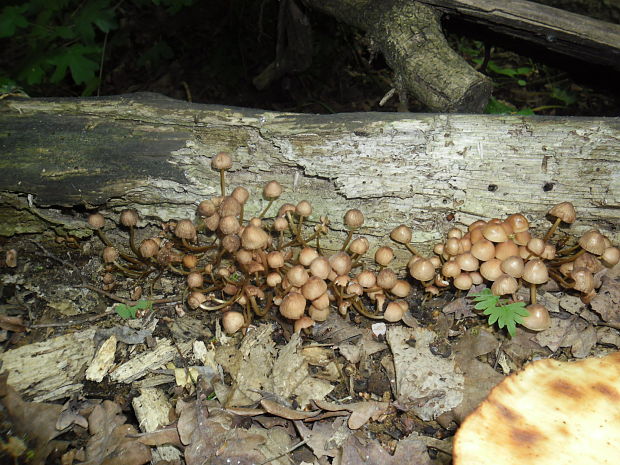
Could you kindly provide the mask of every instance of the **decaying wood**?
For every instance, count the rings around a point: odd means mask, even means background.
[[[518,210],[546,225],[544,215],[552,204],[569,200],[575,204],[579,217],[570,230],[578,232],[597,226],[615,242],[619,241],[620,177],[619,173],[620,119],[438,114],[369,113],[325,115],[295,114],[186,103],[151,94],[85,99],[4,99],[0,108],[0,146],[4,155],[0,172],[0,216],[3,234],[39,227],[43,216],[48,226],[63,227],[76,233],[85,231],[83,218],[67,215],[54,206],[114,209],[133,207],[149,220],[194,217],[197,203],[219,193],[219,176],[210,167],[211,157],[222,149],[234,155],[233,169],[227,174],[230,186],[244,185],[251,193],[246,215],[261,211],[267,203],[261,197],[263,183],[274,178],[284,186],[281,203],[310,199],[314,206],[313,220],[324,214],[330,217],[333,229],[342,230],[342,217],[347,208],[360,208],[367,218],[361,232],[373,242],[389,242],[385,235],[400,222],[414,228],[414,242],[434,242],[453,225],[468,224],[478,218],[502,217]]]
[[[4,352],[0,356],[3,371],[9,371],[8,384],[23,394],[31,396],[34,401],[48,401],[65,398],[76,392],[81,392],[83,386],[81,372],[90,362],[95,352],[94,336],[96,328],[86,330],[73,333],[30,344]]]
[[[602,64],[620,69],[620,25],[610,23],[556,8],[523,0],[507,0],[500,2],[489,0],[419,0],[424,4],[455,15],[464,16],[467,20],[487,26],[500,33],[539,44],[550,50],[581,59],[587,62]]]
[[[491,80],[471,67],[468,63],[449,46],[442,31],[439,12],[419,2],[404,0],[391,0],[387,2],[378,2],[370,0],[305,0],[305,4],[330,15],[348,24],[366,31],[371,41],[383,54],[387,62],[395,73],[397,81],[402,88],[397,90],[408,92],[419,100],[431,110],[441,112],[454,112],[459,111],[481,113],[491,94],[492,86]]]

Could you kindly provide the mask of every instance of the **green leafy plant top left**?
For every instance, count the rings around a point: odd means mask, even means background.
[[[57,84],[64,80],[69,73],[74,84],[79,86],[83,95],[90,95],[97,88],[99,81],[98,73],[103,47],[104,34],[117,27],[113,5],[110,0],[89,0],[85,1],[65,0],[32,0],[28,2],[6,6],[0,10],[0,45],[4,50],[4,72],[9,74],[0,74],[0,85],[34,86],[44,84]]]

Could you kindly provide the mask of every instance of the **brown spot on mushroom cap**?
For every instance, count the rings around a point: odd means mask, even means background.
[[[574,362],[562,362],[550,359],[533,362],[527,365],[525,369],[508,377],[494,388],[487,397],[461,425],[455,437],[453,455],[453,465],[519,465],[523,464],[550,465],[587,465],[616,464],[620,455],[620,444],[617,440],[620,428],[620,351],[601,358],[589,358]]]

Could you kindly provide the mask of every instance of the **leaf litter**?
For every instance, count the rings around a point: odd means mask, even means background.
[[[606,353],[620,345],[617,326],[619,294],[617,271],[600,276],[602,287],[590,305],[583,304],[576,296],[549,290],[540,297],[552,311],[552,326],[537,334],[517,327],[513,339],[485,326],[469,298],[458,298],[442,309],[443,316],[430,322],[422,315],[411,316],[412,328],[387,324],[385,336],[372,331],[370,325],[333,316],[304,335],[289,335],[270,321],[250,328],[245,336],[226,336],[216,329],[215,339],[200,320],[191,315],[122,321],[119,317],[108,317],[114,324],[74,331],[3,352],[0,356],[10,376],[0,383],[2,410],[17,434],[0,445],[14,457],[36,449],[32,463],[40,463],[63,454],[63,463],[139,464],[154,460],[193,464],[333,463],[337,464],[448,463],[451,446],[451,436],[457,426],[505,376],[535,358],[583,358]],[[106,399],[84,398],[95,383],[108,384],[114,393],[122,383],[136,387],[139,394],[127,399],[119,393]],[[4,319],[2,328],[18,335],[26,329],[20,319]],[[379,372],[386,380],[387,391],[370,389],[370,378]],[[28,357],[37,362],[33,372],[20,365]],[[99,372],[93,368],[99,356],[106,363]],[[64,405],[45,401],[70,398]],[[126,419],[132,408],[138,421]],[[100,353],[108,340],[104,358]],[[440,349],[446,341],[449,350]]]

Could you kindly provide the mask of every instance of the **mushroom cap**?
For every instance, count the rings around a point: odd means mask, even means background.
[[[340,276],[348,274],[351,269],[352,265],[352,261],[350,257],[347,253],[343,252],[338,252],[329,257],[329,261],[332,268],[335,273]]]
[[[299,332],[303,329],[309,328],[310,327],[314,325],[315,321],[311,318],[307,316],[302,316],[302,317],[296,320],[294,324],[294,332]]]
[[[326,282],[322,279],[316,276],[311,276],[302,287],[302,294],[306,299],[310,300],[314,300],[318,298],[322,295],[327,291],[327,286]]]
[[[221,216],[218,227],[221,233],[225,235],[238,233],[241,227],[241,226],[237,217],[232,215],[227,216]]]
[[[491,289],[494,295],[500,296],[508,294],[513,294],[517,291],[518,287],[518,283],[515,278],[507,274],[501,274],[493,283]]]
[[[267,254],[267,262],[270,268],[279,268],[283,266],[284,266],[285,260],[283,253],[280,251],[272,251]]]
[[[348,228],[352,229],[356,229],[362,226],[364,222],[364,215],[360,210],[356,209],[350,209],[345,213],[344,218],[344,223]]]
[[[522,322],[522,326],[533,331],[542,331],[549,328],[551,324],[551,321],[549,313],[546,307],[540,304],[533,304],[526,307],[526,309],[529,313],[528,317],[524,317]]]
[[[455,260],[463,271],[476,271],[479,267],[479,262],[477,258],[473,256],[470,252],[466,252],[456,256]]]
[[[588,231],[580,238],[578,242],[581,247],[587,251],[595,255],[602,255],[606,247],[604,237],[598,230],[593,229]]]
[[[473,284],[473,281],[470,273],[463,272],[453,278],[453,285],[458,289],[462,290],[466,290],[470,289]]]
[[[375,262],[380,265],[387,266],[394,258],[394,253],[392,248],[386,246],[382,246],[377,249],[375,253]]]
[[[319,255],[316,249],[309,247],[305,247],[300,251],[298,259],[300,264],[304,266],[309,266]]]
[[[232,166],[232,159],[229,153],[225,152],[220,152],[212,158],[211,164],[212,168],[216,170],[229,170]]]
[[[529,222],[525,216],[519,213],[515,213],[507,217],[505,221],[506,223],[510,224],[515,234],[516,233],[523,232],[528,230],[529,226]]]
[[[617,439],[620,431],[620,402],[614,401],[620,394],[618,383],[620,376],[620,351],[600,358],[592,357],[577,361],[565,362],[549,359],[540,360],[527,364],[524,370],[509,376],[494,388],[483,402],[461,424],[455,436],[453,452],[453,465],[510,465],[525,464],[548,465],[562,464],[571,465],[595,465],[617,463],[620,456],[620,444]]]
[[[241,186],[237,186],[231,193],[230,196],[234,198],[242,205],[244,205],[249,197],[249,193],[248,190]]]
[[[367,238],[363,237],[358,237],[352,241],[349,245],[349,250],[353,253],[360,255],[364,254],[368,251],[369,247],[369,242]]]
[[[100,229],[105,225],[105,219],[103,215],[99,213],[94,213],[89,215],[87,220],[89,225],[95,230]]]
[[[310,273],[314,276],[324,279],[328,278],[331,271],[331,266],[328,259],[322,256],[317,256],[310,264]]]
[[[147,258],[155,256],[159,250],[159,243],[153,238],[143,240],[139,247],[139,251],[143,258]]]
[[[224,330],[227,334],[232,334],[236,332],[243,327],[244,323],[244,317],[242,313],[235,311],[226,311],[222,316],[222,326]]]
[[[394,323],[401,320],[406,310],[398,303],[394,301],[387,304],[383,317],[385,321]]]
[[[586,294],[590,293],[594,288],[594,278],[591,272],[587,269],[583,267],[578,268],[574,268],[571,272],[571,277],[574,281],[573,287],[574,289]]]
[[[111,246],[108,246],[103,249],[102,254],[103,259],[105,263],[111,263],[117,260],[119,256],[119,252],[115,247]]]
[[[263,195],[266,199],[270,200],[278,198],[282,193],[283,189],[280,183],[274,180],[272,180],[265,185],[263,189]]]
[[[309,275],[306,269],[301,265],[295,265],[288,270],[286,276],[291,285],[296,287],[300,287],[304,285],[309,279]]]
[[[132,227],[136,226],[139,220],[139,215],[135,209],[124,209],[120,215],[120,223],[124,226],[128,227]]]
[[[495,256],[495,245],[490,240],[484,239],[479,240],[473,244],[470,252],[473,256],[479,260],[485,261],[489,260]]]
[[[391,293],[398,297],[405,298],[410,294],[412,288],[410,284],[406,280],[398,279],[394,285],[390,290]]]
[[[223,199],[218,208],[220,216],[238,216],[242,209],[242,205],[235,197],[231,196],[227,196],[223,198]]]
[[[363,270],[357,275],[356,279],[359,284],[364,288],[373,288],[376,284],[377,278],[374,272],[367,270]]]
[[[566,223],[570,224],[574,222],[576,218],[576,213],[573,204],[570,202],[563,202],[556,205],[549,210],[548,214],[557,218]]]
[[[435,268],[431,261],[427,259],[419,259],[414,262],[409,268],[411,276],[420,281],[428,281],[434,278],[435,274]]]
[[[541,259],[532,259],[527,262],[524,267],[522,278],[526,281],[532,284],[542,284],[548,281],[549,277],[547,268]]]
[[[250,225],[245,227],[241,236],[242,245],[245,249],[252,250],[260,249],[264,248],[268,245],[269,237],[267,233],[261,228]]]
[[[178,237],[182,239],[193,240],[196,238],[197,233],[196,228],[191,220],[187,219],[181,219],[177,224],[173,233]]]
[[[391,289],[396,283],[398,279],[396,275],[392,270],[388,268],[383,268],[377,275],[377,285],[383,289]]]
[[[187,276],[186,281],[187,279],[187,284],[189,288],[197,288],[202,286],[204,282],[204,279],[202,274],[198,272],[190,272]]]
[[[392,230],[390,234],[391,239],[396,242],[406,244],[410,243],[412,236],[412,232],[410,228],[406,226],[401,224]]]
[[[501,263],[500,267],[503,272],[515,278],[519,278],[522,276],[524,268],[524,260],[519,256],[511,256],[504,259]]]
[[[304,313],[306,304],[306,300],[303,295],[297,292],[289,292],[283,299],[279,306],[279,311],[284,317],[292,320],[296,320],[302,317]]]
[[[502,225],[497,223],[487,223],[482,229],[482,233],[485,238],[490,241],[495,243],[504,242],[509,238],[506,232]]]
[[[313,209],[311,204],[307,200],[303,200],[299,202],[295,208],[295,213],[299,215],[299,216],[308,217],[312,214]]]
[[[217,212],[217,208],[211,199],[207,199],[200,202],[197,208],[198,213],[200,216],[207,217],[212,215]]]
[[[615,266],[620,260],[620,249],[616,247],[611,246],[606,248],[600,258],[609,266]]]

